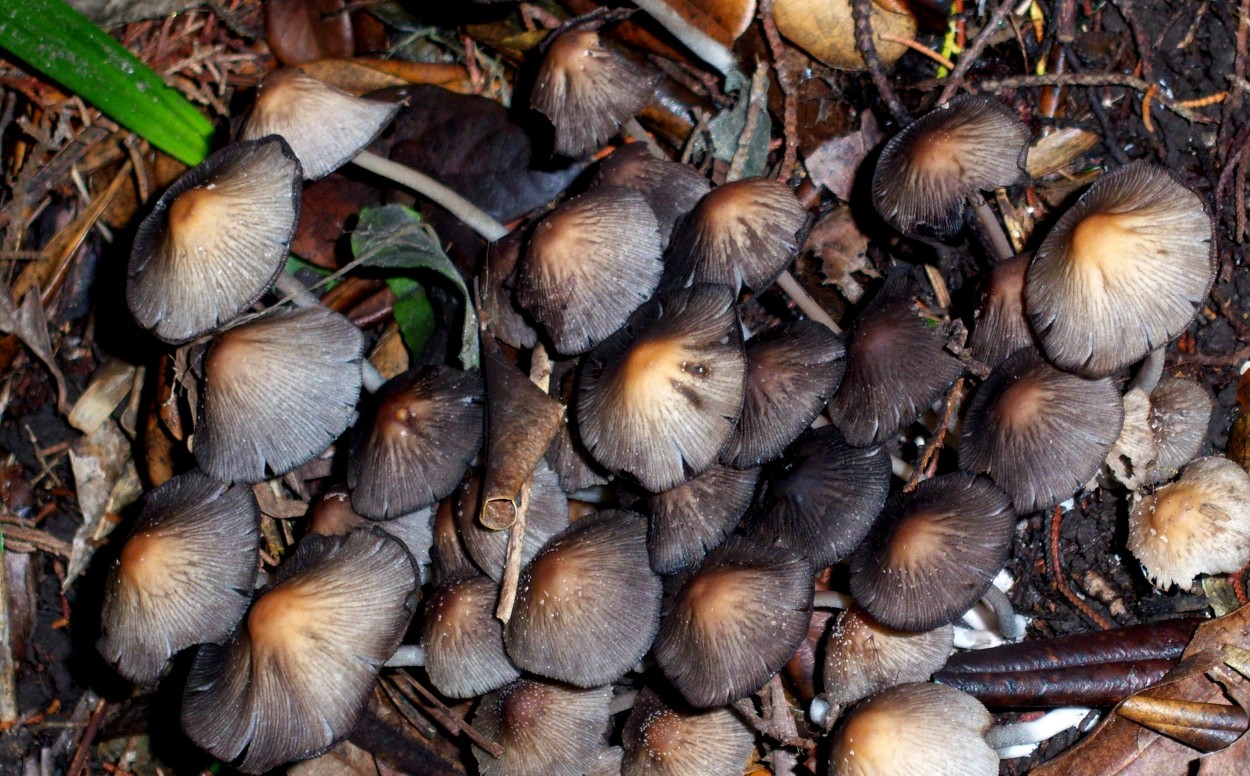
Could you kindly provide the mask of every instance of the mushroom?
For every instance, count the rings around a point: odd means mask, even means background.
[[[596,186],[623,186],[641,192],[657,218],[662,247],[667,248],[675,226],[712,188],[711,182],[692,167],[655,156],[644,143],[633,143],[620,147],[600,162],[594,181]]]
[[[1138,500],[1130,512],[1127,545],[1157,588],[1166,589],[1174,583],[1186,587],[1200,574],[1235,573],[1250,563],[1250,476],[1241,467],[1225,458],[1213,456],[1195,460],[1184,468],[1178,480]]]
[[[1110,378],[1090,379],[1058,370],[1040,358],[1031,348],[1014,353],[994,370],[974,396],[965,417],[959,451],[961,468],[976,473],[985,473],[1010,496],[1017,512],[1028,513],[1048,508],[1069,497],[1093,477],[1116,442],[1124,421],[1124,402]]]
[[[595,766],[604,747],[604,739],[609,720],[609,703],[613,694],[610,686],[587,689],[572,688],[546,681],[523,678],[482,697],[471,723],[480,733],[501,745],[502,754],[497,758],[477,747],[472,750],[482,776],[525,776],[529,774],[548,776],[581,776]]]
[[[181,711],[182,727],[192,741],[223,761],[235,761],[242,772],[260,774],[290,760],[307,758],[324,752],[351,732],[368,698],[382,664],[393,655],[411,619],[419,580],[414,562],[401,543],[381,532],[357,531],[343,539],[313,535],[304,537],[294,554],[277,571],[275,582],[256,599],[239,630],[226,645],[201,645],[191,668]]]
[[[742,772],[754,748],[754,735],[737,716],[725,708],[702,711],[688,711],[670,706],[652,689],[646,687],[639,693],[622,732],[624,754],[620,776],[695,776],[701,774],[738,774]]]
[[[651,495],[647,500],[650,517],[648,544],[652,568],[662,574],[673,574],[701,560],[708,551],[720,544],[734,528],[752,502],[760,473],[759,468],[740,469],[714,464],[702,475],[666,491]]]
[[[856,707],[842,725],[829,755],[830,772],[836,776],[892,776],[915,773],[930,776],[996,776],[999,772],[999,757],[984,739],[993,719],[980,702],[963,692],[938,684],[908,683],[884,691]]]
[[[1059,220],[1036,251],[1026,277],[1024,305],[1047,358],[1061,368],[1097,377],[1113,374],[1175,338],[1187,327],[1208,294],[1215,272],[1212,220],[1200,198],[1164,168],[1137,162],[1103,175]]]
[[[235,143],[218,151],[170,185],[137,230],[127,272],[126,300],[135,320],[167,343],[183,343],[226,324],[260,298],[282,270],[300,211],[301,166],[284,139],[272,135],[254,141]]]
[[[562,488],[570,493],[609,482],[610,476],[606,474],[585,448],[578,431],[575,412],[567,411],[562,416],[555,437],[545,455],[546,462],[557,473]],[[576,385],[579,359],[554,363],[551,377],[550,394],[562,404],[570,408],[576,406],[577,389]]]
[[[249,487],[226,485],[195,471],[174,478],[147,494],[140,515],[107,579],[101,619],[102,636],[96,646],[107,662],[126,678],[138,684],[155,684],[173,654],[191,645],[227,640],[246,610],[257,575],[259,538],[259,508]]]
[[[890,499],[872,531],[850,559],[850,588],[855,601],[875,619],[893,629],[911,632],[931,630],[954,621],[984,595],[1008,557],[1017,519],[1007,496],[986,478],[961,472],[922,481],[913,492],[899,494]]]
[[[514,297],[514,272],[520,261],[524,235],[518,230],[487,246],[485,261],[479,279],[482,297],[480,316],[481,323],[501,342],[517,349],[532,349],[538,340],[538,334],[521,310]]]
[[[953,627],[949,624],[927,631],[912,633],[897,631],[879,623],[858,607],[852,607],[841,614],[830,630],[824,649],[824,698],[835,706],[845,706],[902,683],[928,681],[932,674],[942,668],[953,651]]]
[[[440,693],[453,698],[470,698],[495,690],[519,678],[520,672],[509,659],[504,649],[502,624],[494,615],[498,594],[497,585],[486,577],[475,574],[443,581],[431,594],[426,603],[422,623],[421,643],[424,649],[424,667],[431,682]]]
[[[484,388],[481,375],[475,370],[462,371],[446,366],[426,366],[412,369],[390,380],[374,395],[353,432],[346,474],[354,508],[367,517],[381,521],[429,507],[452,492],[460,481],[482,445],[484,418]]]
[[[489,577],[497,583],[503,579],[507,545],[510,535],[504,531],[495,531],[482,527],[477,520],[481,502],[481,478],[475,475],[467,478],[454,497],[455,523],[464,546],[475,564]],[[525,530],[521,552],[521,564],[527,564],[550,538],[569,526],[568,501],[560,487],[557,477],[543,461],[539,462],[532,475]]]
[[[555,128],[554,149],[560,153],[576,159],[592,155],[626,123],[634,118],[652,100],[658,81],[658,73],[640,67],[602,42],[597,32],[584,26],[573,26],[558,33],[545,43],[546,51],[530,97],[531,106],[546,116]]]
[[[577,422],[582,440],[595,459],[609,470],[630,475],[652,492],[667,490],[698,475],[711,466],[730,437],[742,407],[746,366],[732,292],[725,286],[699,285],[662,295],[639,310],[624,329],[603,342],[584,361],[577,404]]]
[[[1150,394],[1150,410],[1149,423],[1155,439],[1156,455],[1148,473],[1150,481],[1156,482],[1172,477],[1178,469],[1198,455],[1205,440],[1213,409],[1213,400],[1205,388],[1191,380],[1165,375]]]
[[[310,510],[308,531],[325,536],[346,536],[358,529],[376,528],[399,540],[424,572],[429,563],[433,537],[433,509],[425,508],[392,519],[373,521],[361,515],[352,508],[350,492],[344,485],[337,485],[330,488],[315,500]]]
[[[517,299],[544,329],[559,353],[570,354],[585,353],[620,328],[632,313],[655,292],[663,269],[659,224],[641,192],[618,186],[598,186],[563,203],[535,226],[517,278]]]
[[[699,567],[687,572],[676,581],[680,588],[667,600],[660,630],[652,650],[658,666],[689,704],[704,708],[729,704],[759,689],[789,660],[806,635],[812,611],[813,594],[811,565],[799,554],[777,547],[763,547],[735,536],[710,552]]]
[[[607,510],[582,518],[548,541],[522,573],[514,609],[505,629],[505,646],[516,665],[527,671],[582,687],[591,687],[615,681],[635,666],[651,646],[659,625],[661,581],[650,569],[646,548],[645,523],[641,515],[619,510]]]
[[[284,474],[324,451],[349,426],[361,388],[362,333],[349,319],[323,308],[307,308],[293,311],[275,311],[222,332],[213,339],[203,357],[203,375],[193,453],[202,470],[223,481],[258,482],[271,475]]]
[[[1031,254],[1020,254],[997,263],[991,268],[984,292],[984,299],[978,311],[976,321],[969,339],[969,347],[975,357],[990,369],[995,368],[1010,355],[1022,348],[1034,347],[1036,343],[1024,311],[1024,282]]]

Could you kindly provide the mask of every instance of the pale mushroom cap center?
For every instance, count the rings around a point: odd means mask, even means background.
[[[168,578],[170,563],[177,550],[177,542],[173,538],[155,531],[135,534],[126,543],[119,558],[119,572],[129,583],[139,589],[151,591],[163,587]]]

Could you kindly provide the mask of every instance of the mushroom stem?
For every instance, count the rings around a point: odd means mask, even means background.
[[[835,333],[842,333],[841,329],[825,311],[806,291],[788,270],[784,270],[777,279],[776,283],[795,303],[809,318],[823,324]]]
[[[735,73],[742,79],[737,69],[736,59],[730,50],[687,21],[664,0],[634,0],[635,4],[647,13],[698,57],[721,73],[729,81]]]
[[[450,212],[489,242],[497,241],[509,233],[508,229],[490,215],[451,189],[428,176],[404,165],[397,163],[368,151],[363,151],[352,160],[358,167],[398,183],[426,197]]]
[[[418,645],[400,645],[391,658],[386,661],[384,665],[391,668],[402,667],[424,667],[425,655],[424,649]]]
[[[284,269],[275,279],[274,284],[275,288],[296,306],[302,308],[315,307],[321,304],[320,299],[309,291],[301,282]],[[366,357],[361,360],[362,378],[362,384],[365,389],[373,394],[387,381]]]
[[[1024,622],[1015,614],[1014,609],[1007,595],[996,586],[991,585],[982,598],[983,602],[993,611],[1001,634],[1008,641],[1019,641],[1025,634]]]
[[[1002,226],[979,192],[968,195],[968,200],[975,212],[982,237],[989,241],[996,258],[1000,262],[1012,257],[1015,253]]]
[[[1090,713],[1092,709],[1081,707],[1070,707],[1052,710],[1039,719],[1028,722],[992,726],[985,734],[986,741],[992,748],[1001,751],[1023,746],[1032,746],[1070,728],[1077,727]],[[1013,756],[1024,756],[1013,752]]]
[[[1161,347],[1152,351],[1141,361],[1137,371],[1130,382],[1128,389],[1137,388],[1149,396],[1157,386],[1163,372],[1165,364],[1165,347]]]
[[[612,698],[609,704],[609,714],[614,715],[632,709],[637,698],[637,691],[633,690],[622,690]]]

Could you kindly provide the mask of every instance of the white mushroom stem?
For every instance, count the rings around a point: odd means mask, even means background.
[[[278,291],[298,307],[311,307],[321,305],[320,299],[312,293],[296,278],[284,269],[276,278],[274,284]],[[366,357],[361,359],[362,383],[365,389],[371,393],[376,392],[387,381]]]
[[[402,667],[420,667],[424,666],[424,649],[418,645],[400,645],[392,657],[385,662],[384,666],[389,668]]]
[[[737,72],[737,63],[732,51],[691,24],[664,0],[634,0],[635,4],[647,13],[699,58],[717,70],[728,79]]]
[[[988,630],[954,626],[953,631],[953,647],[971,650],[992,648],[1007,643],[997,634]]]
[[[1013,256],[1015,252],[1002,226],[980,193],[974,193],[967,198],[974,210],[983,235],[990,242],[998,261],[1003,261]]]
[[[1028,756],[1036,747],[1038,743],[1071,728],[1075,728],[1090,715],[1091,709],[1082,707],[1058,708],[1033,721],[992,726],[985,734],[986,741],[1004,759]]]
[[[993,611],[997,622],[998,630],[1007,641],[1018,641],[1024,637],[1026,625],[1023,619],[1016,614],[1007,594],[992,584],[981,600]]]
[[[777,284],[809,318],[823,324],[834,332],[840,334],[842,331],[824,309],[813,299],[788,270],[784,270],[777,279]]]
[[[352,160],[358,167],[388,179],[419,193],[447,210],[489,242],[495,242],[508,234],[509,230],[490,215],[451,189],[432,178],[413,169],[367,151],[363,151]]]
[[[854,603],[853,598],[848,594],[836,591],[817,591],[814,596],[813,606],[816,608],[849,609]]]
[[[1130,382],[1128,389],[1138,388],[1148,396],[1158,384],[1163,372],[1165,364],[1165,348],[1161,347],[1152,351],[1141,361],[1137,371]]]

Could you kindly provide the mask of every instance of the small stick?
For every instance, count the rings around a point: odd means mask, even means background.
[[[960,55],[958,63],[954,68],[938,100],[939,104],[947,102],[952,96],[966,74],[987,46],[994,31],[1003,22],[1015,3],[1015,0],[1003,0],[991,15],[989,19],[973,41]]]
[[[6,730],[19,719],[19,711],[17,703],[12,649],[8,587],[7,582],[8,573],[5,561],[7,550],[0,550],[0,730]]]
[[[780,674],[775,674],[769,682],[770,717],[771,725],[778,734],[782,743],[799,737],[796,721],[787,699]],[[775,747],[772,753],[773,772],[777,776],[794,776],[796,765],[795,755],[783,746]]]
[[[644,143],[650,152],[654,157],[667,160],[667,157],[662,150],[653,136],[644,129],[636,118],[632,118],[622,126],[625,133],[637,141]]]
[[[904,488],[904,492],[910,492],[914,490],[922,479],[931,477],[937,466],[937,457],[945,443],[945,437],[961,403],[964,378],[959,376],[948,393],[939,427],[935,431],[929,445],[926,449]]]
[[[768,67],[762,60],[757,66],[751,80],[749,99],[745,124],[739,136],[737,145],[726,178],[726,182],[734,181],[742,178],[751,146],[751,140],[759,128],[761,116],[767,114],[767,81]]]
[[[400,669],[394,676],[401,681],[395,682],[395,687],[410,700],[416,700],[403,689],[405,684],[418,693],[433,710],[437,712],[434,716],[436,720],[454,734],[462,732],[476,744],[496,758],[502,756],[503,748],[498,744],[477,731],[474,727],[448,707],[432,693],[405,671]]]
[[[89,722],[78,745],[74,755],[66,772],[66,776],[78,776],[83,773],[92,750],[95,737],[102,723],[107,703],[106,699],[101,698],[97,703]]]
[[[852,15],[855,23],[856,47],[868,68],[873,82],[895,121],[904,126],[910,123],[910,116],[890,84],[873,39],[871,16],[873,12],[871,0],[852,0],[851,5]]]
[[[783,125],[785,148],[782,162],[777,175],[778,179],[784,182],[791,178],[797,161],[797,99],[790,76],[789,69],[783,67],[785,48],[782,42],[774,21],[772,0],[759,0],[758,14],[773,60],[773,67],[783,95]]]
[[[989,242],[998,261],[1004,261],[1016,255],[1000,223],[989,207],[983,196],[979,192],[975,192],[967,198],[973,208],[982,234]]]
[[[1062,567],[1062,559],[1060,547],[1060,529],[1063,512],[1062,506],[1056,506],[1053,513],[1049,546],[1052,575],[1055,586],[1064,597],[1083,614],[1103,630],[1109,630],[1115,628],[1115,624],[1099,613],[1085,601],[1076,595],[1068,583]]]
[[[649,15],[699,58],[717,70],[729,81],[737,72],[737,63],[732,51],[691,24],[664,0],[634,0],[635,4]]]
[[[929,47],[913,39],[900,36],[889,33],[879,33],[878,37],[883,40],[903,45],[929,58],[949,70],[953,70],[957,66],[951,60]]]

